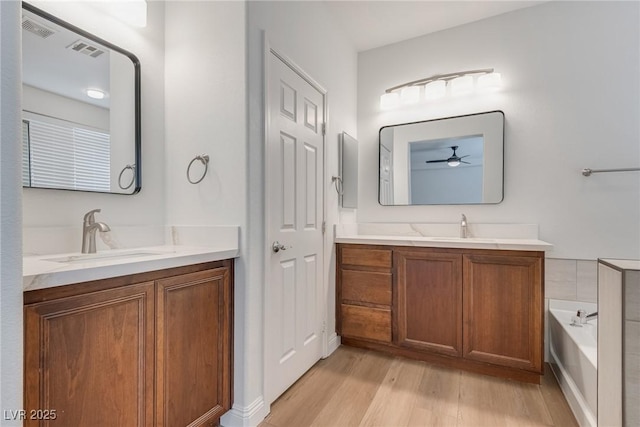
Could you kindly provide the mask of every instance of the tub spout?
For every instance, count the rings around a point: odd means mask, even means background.
[[[572,321],[571,325],[574,326],[581,326],[586,323],[590,320],[596,319],[598,315],[598,311],[589,314],[584,310],[580,309],[572,319]]]

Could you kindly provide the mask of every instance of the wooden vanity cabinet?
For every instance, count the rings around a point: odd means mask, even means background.
[[[397,329],[395,343],[399,346],[454,356],[462,356],[462,255],[454,253],[440,253],[427,249],[394,249],[394,261],[397,273],[396,288],[397,300],[394,306],[394,316]]]
[[[338,304],[338,331],[344,344],[375,349],[477,372],[537,383],[543,371],[543,283],[544,253],[536,251],[479,250],[446,248],[391,247],[348,244],[338,244],[337,288]],[[367,259],[384,250],[391,254],[392,264],[384,271],[391,274],[391,338],[383,340],[371,334],[377,327],[372,328],[362,319],[357,328],[345,327],[345,319],[350,316],[349,307],[354,304],[373,307],[370,303],[365,304],[362,298],[352,298],[350,288],[358,287],[358,295],[376,295],[375,286],[370,290],[367,285],[374,281],[353,281],[351,274],[355,261],[345,265],[344,249],[351,251],[359,250],[357,259]],[[358,269],[360,275],[375,272],[372,268],[361,264]],[[354,302],[346,297],[359,300]]]
[[[371,247],[363,248],[358,245],[339,245],[338,252],[339,266],[337,272],[337,309],[339,313],[337,319],[338,329],[343,337],[369,340],[386,343],[390,343],[392,338],[391,329],[392,279],[391,269],[392,265],[392,253],[389,248],[381,247]]]
[[[25,292],[25,408],[28,414],[24,425],[109,426],[218,426],[220,416],[230,408],[232,403],[232,292],[233,262],[228,260],[60,287]],[[50,415],[48,420],[29,417],[31,410]]]
[[[544,304],[542,282],[542,267],[543,257],[514,254],[495,255],[489,254],[466,254],[464,258],[463,319],[463,340],[464,358],[543,374],[543,310]]]

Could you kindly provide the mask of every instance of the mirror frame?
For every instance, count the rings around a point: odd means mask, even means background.
[[[504,159],[505,115],[502,110],[492,110],[483,112],[466,114],[457,116],[444,117],[435,119],[421,120],[412,122],[392,124],[383,126],[379,129],[378,136],[378,185],[377,200],[379,205],[384,207],[411,206],[444,206],[448,205],[452,206],[461,205],[496,205],[502,203],[504,200],[504,190],[505,186],[504,181],[504,177],[505,163]],[[502,115],[502,137],[501,144],[502,158],[501,173],[502,177],[501,184],[501,199],[494,202],[470,203],[460,203],[452,204],[448,203],[418,204],[392,204],[386,205],[381,203],[380,173],[381,167],[380,161],[381,155],[381,136],[383,129],[396,126],[410,125],[424,123],[438,122],[453,119],[459,119],[488,114],[492,113],[498,113]]]
[[[22,9],[26,10],[53,23],[76,33],[83,37],[100,44],[127,57],[132,61],[134,68],[134,142],[135,164],[134,173],[135,183],[135,187],[131,193],[126,193],[95,191],[57,188],[29,187],[22,187],[25,188],[71,191],[76,192],[86,192],[100,194],[108,194],[128,196],[136,194],[141,191],[141,172],[142,154],[141,145],[142,141],[141,122],[141,81],[140,62],[135,55],[115,45],[80,28],[63,20],[28,3],[23,1],[22,4]]]

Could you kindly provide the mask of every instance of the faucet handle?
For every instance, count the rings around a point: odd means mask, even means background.
[[[95,221],[94,215],[97,213],[101,212],[101,209],[93,209],[85,214],[84,217],[84,222],[89,224],[93,224]]]

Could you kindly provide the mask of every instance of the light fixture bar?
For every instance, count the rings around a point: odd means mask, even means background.
[[[453,79],[459,77],[466,75],[481,74],[488,74],[493,72],[494,70],[492,67],[487,69],[482,69],[472,70],[450,73],[442,74],[438,74],[425,78],[401,84],[390,88],[385,90],[385,93],[389,93],[402,88],[407,87],[424,84],[439,80],[448,81]]]

